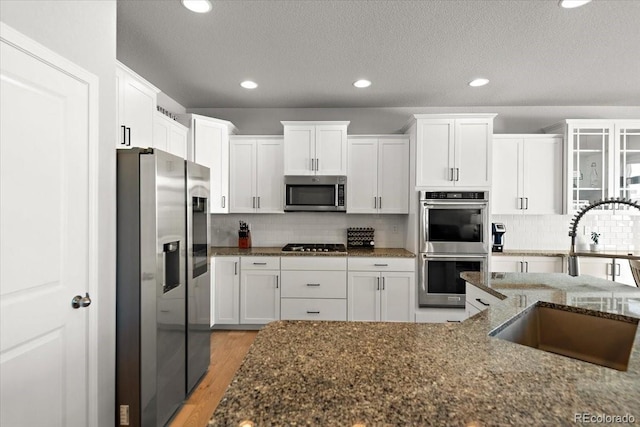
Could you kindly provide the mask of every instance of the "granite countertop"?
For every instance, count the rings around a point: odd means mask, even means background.
[[[572,305],[602,303],[616,297],[626,304],[608,304],[613,311],[620,307],[628,314],[640,317],[640,293],[638,289],[587,276],[572,278],[563,274],[498,273],[487,280],[479,274],[464,273],[463,277],[480,288],[500,294],[501,301],[461,323],[427,324],[375,322],[280,321],[271,323],[259,332],[243,363],[212,417],[209,426],[238,426],[242,422],[250,422],[257,426],[270,425],[433,425],[479,426],[484,425],[575,425],[575,413],[603,414],[612,416],[629,414],[640,421],[640,331],[636,336],[627,372],[623,372],[516,344],[489,336],[489,332],[523,310],[517,295],[527,295],[529,304],[539,300]]]
[[[502,252],[492,252],[491,255],[494,256],[546,256],[551,257],[568,256],[570,251],[566,250],[557,250],[535,249],[530,250],[522,249],[511,249],[509,250],[505,250]]]
[[[575,252],[575,255],[579,257],[589,257],[608,258],[627,259],[640,260],[640,252],[636,251],[625,251],[609,250],[605,250],[601,252],[582,252],[584,251]]]
[[[389,257],[416,258],[415,254],[403,248],[386,248],[364,249],[348,249],[345,253],[327,252],[283,252],[280,247],[254,247],[246,249],[242,249],[235,247],[210,247],[210,256],[339,256],[362,257]]]

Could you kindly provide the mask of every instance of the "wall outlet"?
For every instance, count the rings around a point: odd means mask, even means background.
[[[392,233],[397,234],[398,232],[398,227],[397,225],[393,225],[392,229]]]

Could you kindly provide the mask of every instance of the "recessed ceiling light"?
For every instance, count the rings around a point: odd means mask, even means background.
[[[475,79],[467,84],[469,84],[469,86],[475,87],[478,87],[483,86],[489,83],[489,80],[484,78],[477,78],[479,79]]]
[[[353,83],[353,85],[357,88],[366,88],[372,85],[371,81],[362,79]]]
[[[206,13],[212,10],[212,3],[208,0],[181,0],[182,5],[191,11],[198,13]]]
[[[570,9],[571,8],[576,8],[584,5],[591,2],[591,0],[559,0],[559,4],[561,7]]]
[[[258,87],[258,84],[252,81],[247,80],[240,83],[241,86],[246,89],[254,89]]]

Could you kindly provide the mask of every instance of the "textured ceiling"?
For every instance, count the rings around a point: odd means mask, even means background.
[[[596,0],[581,8],[570,10],[559,8],[556,0],[332,1],[219,1],[213,0],[213,12],[202,15],[186,11],[177,0],[150,1],[118,0],[117,57],[187,108],[314,107],[525,106],[581,105],[594,106],[640,106],[640,0]],[[470,88],[467,83],[478,75],[490,79],[488,87]],[[352,82],[361,78],[370,79],[374,84],[366,90],[354,89]],[[247,79],[255,80],[260,87],[252,91],[241,89],[239,82]]]

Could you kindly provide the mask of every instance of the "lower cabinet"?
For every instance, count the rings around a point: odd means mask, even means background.
[[[491,266],[490,271],[496,272],[543,273],[562,273],[564,268],[564,257],[558,256],[521,256],[499,255],[491,255]]]
[[[415,259],[354,258],[349,260],[348,287],[348,302],[347,319],[354,321],[383,321],[414,322],[415,312]],[[406,271],[386,271],[389,269],[397,269]]]
[[[346,257],[325,257],[302,256],[298,257],[282,257],[281,266],[282,283],[281,296],[281,320],[320,320],[343,321],[347,320],[347,285],[346,281],[347,269]]]
[[[629,261],[626,259],[618,259],[590,257],[579,257],[580,275],[585,274],[631,286],[635,286],[635,281],[631,272]]]
[[[470,317],[487,309],[492,305],[497,303],[501,300],[495,296],[490,294],[467,282],[465,285],[466,298],[465,307],[467,317]]]
[[[240,324],[265,324],[280,319],[280,257],[241,257],[240,293]]]
[[[210,307],[212,311],[211,315],[212,325],[239,325],[240,317],[240,257],[212,257],[212,290],[211,295],[212,299]]]

